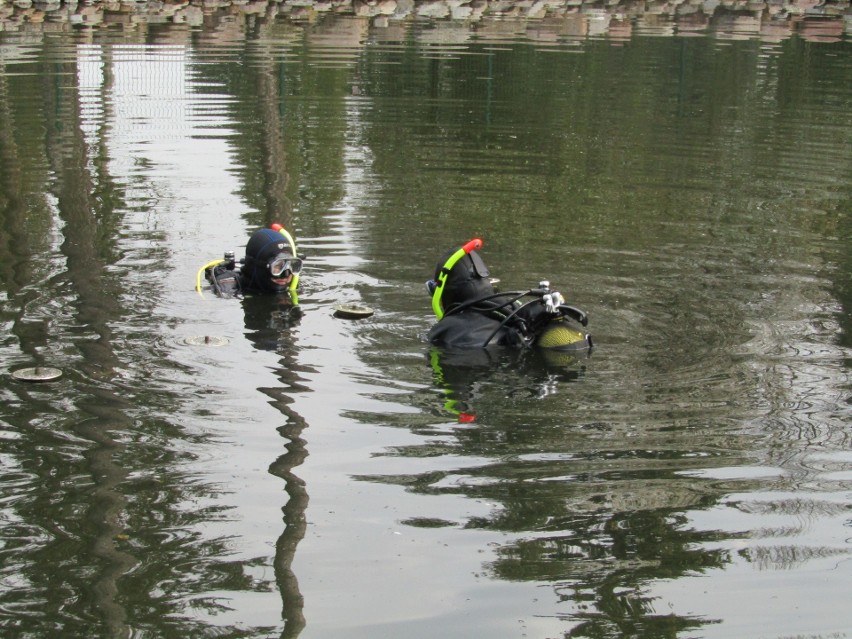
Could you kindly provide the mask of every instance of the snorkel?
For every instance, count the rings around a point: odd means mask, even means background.
[[[441,298],[443,293],[447,278],[455,265],[458,261],[473,251],[481,248],[483,244],[481,239],[475,238],[470,240],[449,257],[438,274],[437,278],[434,282],[434,289],[432,292],[432,308],[436,316],[439,320],[443,318],[444,314],[441,302]]]
[[[286,238],[290,246],[293,257],[297,257],[295,241],[289,232],[281,224],[275,223],[270,226],[270,228],[279,232]],[[296,291],[299,280],[299,273],[293,273],[289,286],[294,303],[298,304],[298,300]]]

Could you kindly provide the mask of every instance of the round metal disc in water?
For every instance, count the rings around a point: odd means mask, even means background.
[[[212,347],[221,346],[226,344],[230,341],[228,339],[220,336],[213,336],[205,335],[203,336],[189,336],[183,339],[184,344],[199,346],[207,346]]]
[[[62,371],[58,369],[50,367],[33,367],[16,370],[12,374],[13,378],[20,381],[31,382],[46,382],[53,381],[62,376]]]
[[[337,317],[347,319],[359,319],[369,317],[373,315],[374,311],[369,307],[352,304],[339,304],[334,306],[334,316]]]

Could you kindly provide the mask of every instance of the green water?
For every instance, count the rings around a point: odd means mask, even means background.
[[[228,13],[194,27],[170,24],[74,31],[25,29],[0,34],[0,432],[0,635],[14,637],[839,637],[849,633],[852,307],[852,53],[848,36],[809,38],[803,26],[772,38],[763,30],[666,31],[647,16],[624,21],[633,30],[592,34],[595,19],[378,22],[328,13],[304,22]],[[477,352],[461,358],[434,351],[422,339],[433,320],[424,285],[443,252],[474,237],[484,239],[482,257],[506,289],[528,288],[545,279],[588,314],[596,346],[590,357],[554,359],[535,353]],[[305,317],[292,323],[271,299],[222,300],[194,290],[197,269],[231,249],[240,254],[252,229],[278,220],[286,224],[308,256],[299,294]],[[11,371],[36,364],[61,368],[61,380],[33,385],[11,379]],[[349,322],[333,317],[333,305],[345,301],[371,306],[372,318]],[[186,343],[198,336],[216,337],[208,347]]]

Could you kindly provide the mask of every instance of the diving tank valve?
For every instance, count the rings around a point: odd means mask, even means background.
[[[546,294],[542,297],[547,312],[555,315],[560,313],[559,306],[564,303],[564,299],[560,293],[555,291]]]

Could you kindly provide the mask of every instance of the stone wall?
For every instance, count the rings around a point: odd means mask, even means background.
[[[474,23],[488,18],[553,19],[580,14],[598,20],[628,20],[645,16],[669,17],[679,19],[697,16],[710,20],[719,15],[753,17],[766,20],[794,22],[805,20],[822,23],[821,29],[843,39],[852,33],[852,11],[849,0],[503,0],[122,0],[87,0],[83,2],[54,0],[0,0],[0,31],[33,30],[38,24],[45,30],[76,28],[99,28],[123,24],[182,24],[200,28],[212,16],[219,14],[290,19],[297,21],[315,20],[326,14],[343,14],[369,19],[374,27],[386,26],[394,21],[418,18]]]

